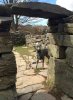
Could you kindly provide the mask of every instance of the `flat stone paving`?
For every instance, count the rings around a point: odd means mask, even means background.
[[[28,67],[30,68],[26,69],[27,67],[25,66],[27,66],[26,62],[24,58],[26,56],[22,57],[21,56],[18,52],[13,51],[15,52],[14,53],[16,58],[17,69],[17,73],[16,78],[17,78],[16,87],[18,96],[18,100],[56,100],[55,96],[51,95],[53,94],[48,93],[48,91],[46,89],[44,84],[42,84],[46,81],[47,75],[47,67],[48,67],[45,63],[45,69],[43,69],[42,68],[41,63],[39,63],[38,67],[41,68],[41,69],[37,74],[36,71],[36,66],[35,68],[36,64],[37,63],[32,63],[35,62],[34,60],[30,60],[33,58],[31,57],[28,58],[32,58],[28,60],[32,61],[34,61],[29,63],[31,63],[31,66],[34,66],[32,68]],[[66,96],[64,96],[60,99],[63,100],[73,100],[73,99],[70,98]]]

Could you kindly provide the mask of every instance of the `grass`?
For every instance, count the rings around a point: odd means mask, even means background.
[[[25,46],[18,46],[14,47],[15,51],[19,53],[20,53],[21,56],[26,55],[31,56],[31,53],[28,51],[33,50],[34,50],[33,47],[29,47],[23,48]]]

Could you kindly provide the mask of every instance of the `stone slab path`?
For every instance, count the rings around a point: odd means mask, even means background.
[[[25,59],[26,58],[28,58],[25,54],[22,58],[21,55],[19,53],[14,51],[14,52],[16,59],[17,71],[16,80],[17,78],[16,87],[18,96],[18,100],[57,100],[56,97],[49,93],[48,94],[48,90],[44,87],[46,86],[43,84],[46,80],[47,76],[47,67],[48,67],[45,63],[45,69],[43,69],[41,68],[41,64],[40,62],[38,67],[40,68],[40,70],[36,70],[36,63],[32,63],[36,61],[33,59],[31,58],[33,57],[29,57],[29,60],[31,64],[32,68],[28,67],[27,69],[26,65],[27,67],[27,63]],[[64,96],[60,99],[58,100],[73,100],[73,99],[66,97],[68,96]]]

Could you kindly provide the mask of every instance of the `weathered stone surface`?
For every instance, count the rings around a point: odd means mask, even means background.
[[[16,80],[16,74],[17,70],[16,65],[15,58],[13,53],[7,53],[3,54],[0,54],[0,90],[9,88],[10,87],[15,84]]]
[[[62,43],[61,39],[63,39],[63,36],[55,33],[48,33],[48,37],[50,45],[51,44],[62,45]]]
[[[0,92],[0,100],[17,100],[17,94],[15,89],[14,88],[10,88],[12,89],[2,90]]]
[[[33,94],[34,93],[29,93],[24,95],[23,95],[18,98],[18,100],[29,100]]]
[[[10,36],[0,36],[0,53],[2,53],[11,52],[13,48],[13,46]]]
[[[63,59],[61,58],[65,58],[65,47],[63,46],[59,46],[51,44],[48,45],[49,51],[49,55],[52,57],[59,58]]]
[[[69,28],[73,28],[73,23],[66,23],[65,22],[64,27]]]
[[[42,90],[40,91],[41,90],[37,91],[32,97],[31,100],[56,100],[55,97],[50,94],[49,94]]]
[[[66,60],[63,60],[51,58],[50,60],[50,64],[48,68],[48,84],[51,84],[51,86],[54,82],[54,86],[55,85],[59,88],[60,88],[67,94],[72,97],[73,97],[73,68],[70,67],[66,62]]]
[[[73,14],[73,12],[69,11],[64,8],[60,7],[61,6],[50,4],[42,3],[38,2],[40,3],[36,2],[31,2],[25,3],[27,2],[23,3],[19,3],[13,6],[12,7],[12,13],[18,15],[23,15],[31,17],[37,17],[50,18],[55,18],[53,19],[59,18],[63,18]]]
[[[4,17],[3,16],[5,17],[8,16],[11,16],[11,9],[10,11],[9,7],[1,5],[0,6],[0,13],[1,11],[0,16]]]
[[[73,28],[64,27],[64,32],[69,34],[73,34]]]
[[[19,96],[23,94],[34,92],[40,89],[43,89],[44,87],[44,85],[40,83],[38,84],[29,85],[23,88],[19,89],[17,89],[18,96]]]
[[[64,27],[64,32],[66,33],[73,34],[73,23],[66,23],[62,26]]]
[[[73,47],[73,35],[64,35],[62,41],[64,42],[62,44],[65,46]]]
[[[68,47],[66,51],[66,60],[68,64],[72,67],[73,67],[73,48],[69,47]]]
[[[57,32],[62,34],[63,33],[64,35],[64,25],[62,23],[58,23],[58,28]]]
[[[16,81],[17,89],[25,88],[23,87],[28,87],[30,85],[31,87],[34,83],[34,86],[36,84],[43,83],[45,81],[44,77],[40,76],[41,75],[37,75],[31,76],[33,75],[29,76],[26,76],[26,74],[23,78],[22,76],[22,79],[18,78],[17,83]],[[18,85],[17,85],[21,80],[22,82],[24,84]],[[23,82],[23,80],[24,80],[24,81]]]
[[[67,96],[68,95],[63,95],[65,96],[61,97],[62,100],[73,100],[73,99]]]
[[[49,32],[54,33],[56,33],[58,30],[58,25],[51,25],[53,26],[49,26]]]
[[[15,58],[13,53],[8,53],[10,54],[1,54],[0,57],[0,77],[6,76],[15,75],[17,71],[16,65]]]
[[[64,21],[64,23],[73,23],[73,15],[70,16],[63,19]]]
[[[10,87],[15,84],[16,80],[16,76],[14,75],[10,76],[8,76],[0,77],[0,90],[6,89]]]
[[[50,58],[49,61],[48,74],[47,79],[47,83],[49,87],[49,88],[53,88],[55,84],[55,60],[54,62],[55,58]]]
[[[49,33],[49,40],[50,44],[55,44],[61,46],[66,46],[73,47],[73,35],[66,35],[54,34],[56,33],[52,34],[54,33]]]
[[[10,31],[10,28],[12,20],[11,17],[8,17],[8,20],[7,17],[2,17],[4,18],[0,17],[0,23],[1,21],[0,26],[0,32],[8,32]],[[6,34],[8,33],[4,33]],[[0,35],[1,35],[1,34],[0,33]],[[3,33],[3,35],[4,35],[4,34]]]

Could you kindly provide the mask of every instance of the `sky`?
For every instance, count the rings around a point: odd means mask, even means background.
[[[57,4],[69,10],[73,11],[73,0],[56,0],[56,4]]]
[[[56,0],[38,0],[39,2],[43,2],[55,4],[56,2]]]

